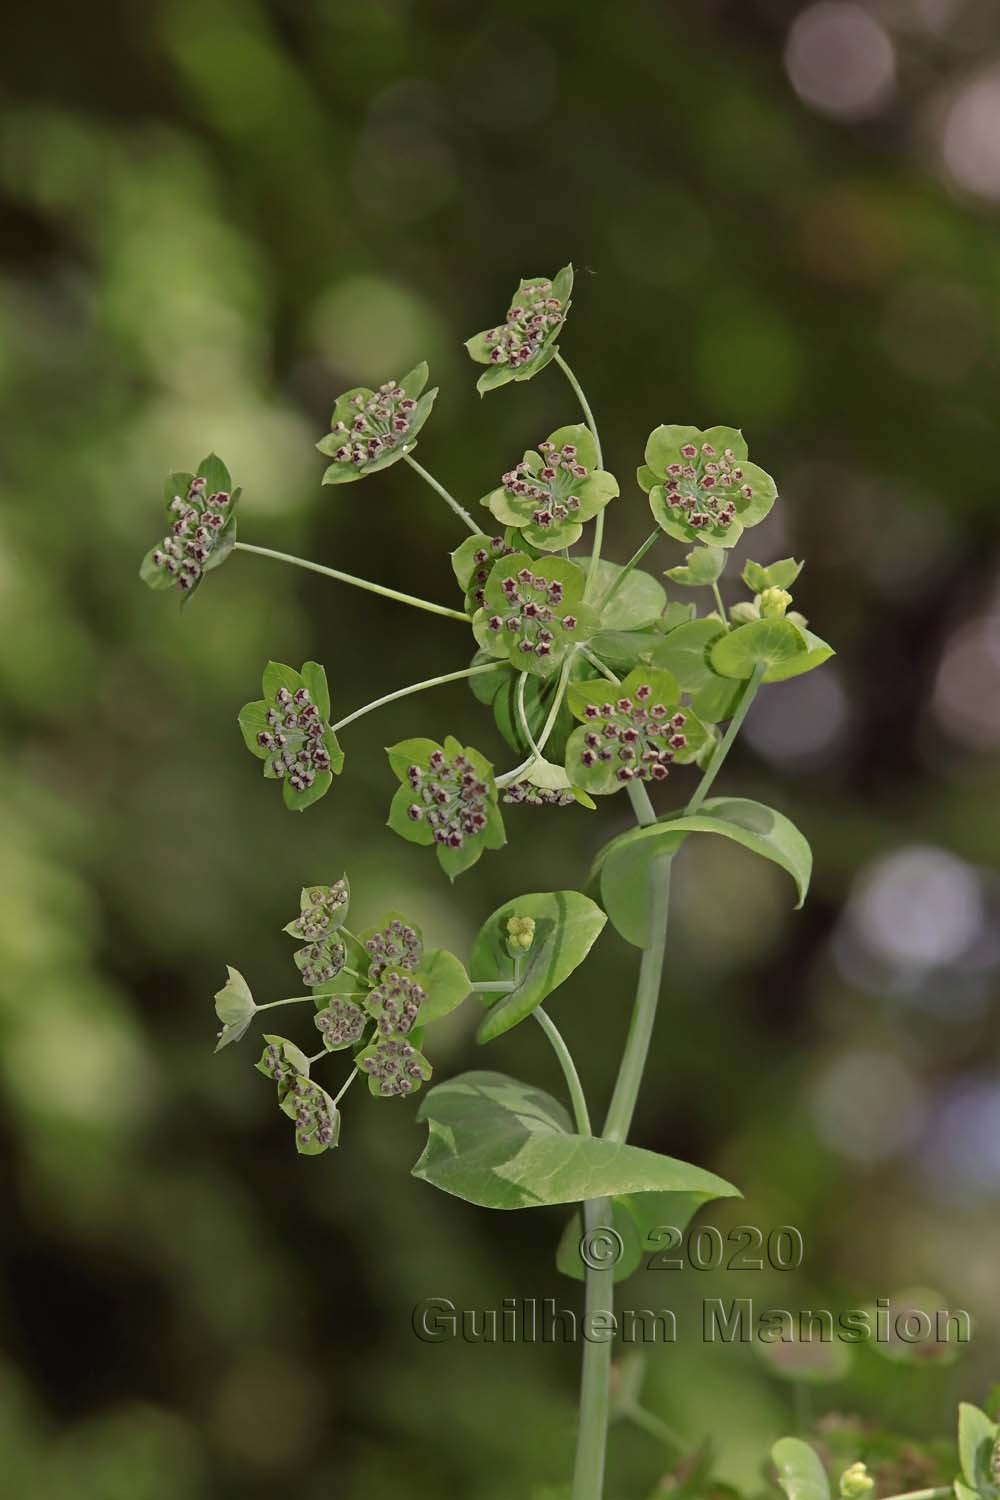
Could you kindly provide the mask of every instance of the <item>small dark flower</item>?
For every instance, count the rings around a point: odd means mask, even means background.
[[[432,1069],[424,1055],[402,1037],[381,1038],[358,1055],[357,1066],[368,1076],[370,1092],[381,1097],[404,1096],[416,1091],[431,1077]]]
[[[140,568],[140,577],[153,589],[177,588],[184,594],[193,593],[207,571],[220,565],[229,554],[236,540],[236,507],[241,491],[233,489],[228,470],[214,454],[201,463],[198,475],[175,473],[168,477],[165,495],[170,527],[163,539],[147,553]]]
[[[503,323],[478,334],[465,343],[472,360],[490,367],[479,379],[477,387],[481,394],[511,380],[525,380],[538,373],[557,353],[556,340],[568,312],[573,281],[573,266],[566,266],[552,280],[536,277],[522,280],[508,309]]]
[[[319,450],[334,461],[323,475],[323,483],[338,484],[352,481],[391,465],[415,447],[417,435],[428,418],[437,393],[436,389],[423,394],[428,376],[428,366],[424,362],[398,381],[385,382],[377,391],[358,387],[337,399],[331,420],[331,432],[316,445]]]
[[[566,758],[567,774],[590,792],[609,793],[634,780],[664,781],[675,759],[691,760],[706,740],[705,731],[692,712],[676,707],[680,689],[670,673],[637,669],[623,681],[616,701],[593,702],[592,693],[604,690],[592,683],[577,684],[570,689],[569,701],[576,716],[584,722],[569,737]]]
[[[442,748],[429,741],[404,742],[389,749],[390,762],[402,785],[394,797],[388,824],[409,841],[436,847],[441,865],[452,877],[476,861],[485,848],[498,848],[504,841],[503,827],[497,804],[497,792],[490,763],[475,750],[464,748],[450,736]]]
[[[345,760],[336,737],[329,724],[330,702],[325,672],[319,664],[307,661],[300,672],[278,663],[269,663],[263,678],[264,699],[245,705],[238,718],[246,745],[264,764],[264,777],[282,781],[285,805],[295,810],[303,810],[328,790],[334,774],[339,774]]]
[[[747,444],[738,430],[719,426],[705,431],[683,426],[661,426],[651,434],[646,446],[645,464],[639,471],[639,482],[650,494],[650,506],[661,529],[680,540],[705,542],[720,547],[734,546],[745,529],[765,519],[777,494],[773,479],[748,459]]]

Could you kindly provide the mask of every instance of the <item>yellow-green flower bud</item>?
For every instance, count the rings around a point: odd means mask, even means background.
[[[535,920],[530,917],[515,916],[509,918],[507,924],[507,946],[511,955],[516,957],[528,952],[533,945],[535,930]]]
[[[758,597],[758,601],[761,617],[767,619],[783,618],[792,602],[792,595],[786,590],[775,587],[768,587]]]
[[[875,1488],[875,1481],[869,1473],[865,1464],[859,1461],[853,1464],[844,1471],[840,1478],[839,1485],[840,1494],[843,1500],[863,1500],[867,1497],[871,1496]]]

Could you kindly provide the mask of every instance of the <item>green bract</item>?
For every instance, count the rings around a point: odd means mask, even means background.
[[[169,475],[165,487],[165,501],[171,528],[161,542],[147,553],[140,567],[140,578],[154,589],[177,588],[188,596],[198,587],[205,573],[221,564],[230,553],[236,541],[236,508],[241,490],[234,490],[227,467],[213,453],[201,463],[195,475],[180,472]]]
[[[470,970],[474,981],[514,980],[514,988],[493,1005],[478,1032],[479,1042],[491,1041],[522,1021],[583,962],[607,921],[605,914],[592,900],[575,891],[523,895],[504,904],[486,921],[476,940],[470,961]],[[511,919],[532,919],[535,927],[530,945],[516,957],[511,955],[508,929]]]
[[[646,441],[645,464],[638,472],[639,484],[649,492],[653,516],[666,534],[691,543],[701,541],[725,548],[734,547],[745,529],[758,523],[769,513],[778,492],[772,478],[747,458],[748,448],[739,430],[718,426],[702,431],[691,426],[658,426]]]
[[[408,841],[426,846],[435,845],[441,867],[452,878],[475,864],[485,849],[497,849],[506,842],[492,766],[478,751],[464,747],[450,735],[442,745],[428,739],[410,739],[387,748],[390,763],[402,784],[393,799],[387,824]]]
[[[491,366],[479,377],[477,388],[481,394],[512,381],[526,381],[548,364],[557,352],[556,340],[568,312],[573,282],[573,265],[567,265],[551,280],[541,277],[522,279],[515,293],[503,324],[485,330],[466,341],[466,348],[474,361]]]
[[[338,931],[347,918],[349,902],[349,886],[345,876],[333,885],[307,887],[302,889],[300,916],[286,926],[284,930],[294,937],[306,939],[306,945],[295,952],[294,959],[306,986],[314,990],[326,986],[342,972],[348,960],[347,941]]]
[[[323,484],[347,483],[390,466],[416,446],[416,437],[430,414],[438,390],[433,389],[423,394],[429,372],[426,362],[422,362],[400,380],[386,382],[376,392],[364,387],[354,388],[337,398],[331,418],[331,432],[316,445],[319,451],[334,459],[323,475]]]
[[[344,765],[344,755],[329,722],[330,700],[324,668],[315,662],[306,662],[300,672],[282,664],[270,662],[263,673],[263,699],[245,705],[238,718],[246,747],[264,763],[264,777],[281,780],[285,805],[292,810],[303,810],[324,795]]]
[[[594,612],[582,602],[586,579],[578,565],[562,558],[535,559],[522,552],[502,559],[492,570],[484,591],[484,606],[474,617],[473,630],[481,646],[496,657],[506,657],[520,670],[547,677],[560,666],[568,650],[588,639],[598,624]]]
[[[495,563],[503,558],[511,555],[520,548],[511,544],[511,537],[518,534],[509,530],[503,536],[472,535],[465,539],[451,555],[452,566],[459,585],[464,591],[466,609],[472,614],[483,606],[485,586]],[[474,686],[478,696],[483,690]]]
[[[750,677],[756,668],[764,667],[762,681],[766,683],[786,680],[820,666],[834,654],[830,645],[808,631],[803,631],[791,619],[756,619],[727,633],[720,634],[711,646],[710,659],[712,669],[722,677],[743,679]]]
[[[726,563],[726,552],[724,548],[709,546],[699,546],[686,556],[686,566],[678,566],[667,570],[665,576],[684,587],[696,587],[709,586],[718,581],[724,571]]]
[[[567,772],[572,780],[594,794],[609,794],[634,781],[665,781],[671,762],[686,763],[695,759],[707,737],[704,728],[691,711],[679,708],[680,690],[676,680],[670,672],[636,667],[618,687],[599,679],[571,686],[567,696],[572,711],[583,723],[569,738],[566,755]]]
[[[287,1039],[274,1035],[264,1035],[265,1048],[256,1070],[276,1082],[280,1109],[294,1122],[296,1147],[300,1154],[317,1155],[338,1144],[341,1119],[332,1099],[309,1076],[309,1062],[300,1049]]]
[[[555,551],[574,544],[582,535],[583,523],[593,518],[620,492],[615,476],[598,467],[597,447],[584,423],[557,428],[535,451],[529,449],[517,465],[502,476],[502,484],[481,501],[503,525],[519,529],[527,542],[543,551]]]
[[[215,1008],[217,1017],[223,1024],[223,1029],[219,1034],[216,1052],[241,1039],[248,1029],[257,1008],[248,985],[240,972],[231,966],[227,966],[228,982],[215,996]]]

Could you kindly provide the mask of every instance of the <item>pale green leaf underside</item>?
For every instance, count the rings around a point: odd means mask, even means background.
[[[698,814],[667,819],[627,833],[612,841],[598,856],[592,874],[600,877],[601,900],[613,925],[622,937],[638,947],[646,947],[650,940],[648,902],[648,867],[653,858],[678,851],[687,833],[712,833],[728,838],[785,869],[796,883],[799,908],[804,902],[811,874],[812,856],[808,842],[792,822],[781,813],[753,800],[721,798],[707,798]]]
[[[506,1210],[583,1201],[589,1198],[648,1192],[699,1192],[714,1197],[738,1196],[736,1189],[710,1172],[640,1148],[573,1134],[566,1110],[546,1093],[495,1072],[470,1072],[430,1089],[418,1117],[429,1125],[429,1140],[412,1174],[444,1191],[480,1206]]]
[[[772,1446],[771,1455],[778,1472],[778,1481],[789,1500],[830,1500],[830,1488],[827,1476],[819,1457],[809,1445],[796,1438],[782,1438]]]

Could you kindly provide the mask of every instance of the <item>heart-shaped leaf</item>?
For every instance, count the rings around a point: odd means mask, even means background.
[[[700,1168],[640,1148],[575,1134],[565,1109],[547,1093],[494,1072],[469,1072],[430,1089],[418,1115],[429,1127],[429,1140],[412,1174],[446,1192],[480,1206],[507,1210],[647,1192],[692,1192],[714,1197],[739,1196],[731,1185]]]
[[[621,1241],[621,1252],[614,1262],[614,1278],[616,1282],[623,1281],[640,1267],[643,1258],[653,1247],[648,1241],[649,1232],[666,1225],[683,1231],[702,1205],[709,1200],[709,1194],[672,1192],[668,1193],[645,1193],[613,1198],[612,1203],[612,1224]],[[586,1263],[582,1254],[584,1227],[582,1212],[578,1209],[568,1223],[560,1240],[556,1255],[557,1269],[570,1278],[581,1281],[585,1279]]]

